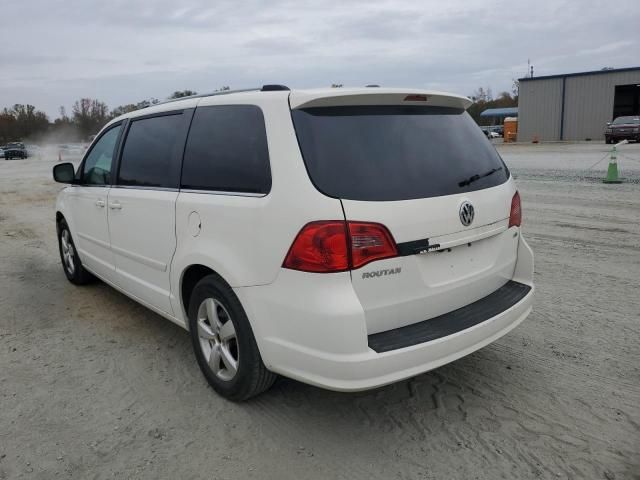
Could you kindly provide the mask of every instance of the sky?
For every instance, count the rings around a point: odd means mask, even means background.
[[[500,1],[496,0],[385,1],[335,0],[310,1],[300,0],[243,1],[187,0],[0,0],[0,107],[29,102],[56,119],[61,105],[69,112],[74,101],[83,97],[97,98],[112,107],[152,98],[164,99],[176,90],[190,89],[205,93],[226,85],[234,88],[251,88],[270,83],[284,84],[292,88],[324,87],[336,83],[352,86],[375,84],[392,87],[411,87],[435,89],[470,95],[479,87],[490,87],[494,94],[511,89],[513,79],[525,76],[528,58],[534,67],[534,76],[594,70],[640,66],[640,10],[638,0],[597,1],[585,0]]]

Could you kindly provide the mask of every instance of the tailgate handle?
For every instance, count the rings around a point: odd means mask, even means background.
[[[418,254],[424,254],[429,252],[440,248],[440,244],[430,244],[428,238],[424,239],[406,242],[398,243],[397,246],[399,256],[406,256]]]

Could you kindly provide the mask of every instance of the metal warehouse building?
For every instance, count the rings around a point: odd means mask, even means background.
[[[533,141],[536,137],[541,141],[564,141],[603,140],[606,123],[621,115],[640,115],[640,67],[634,67],[519,79],[519,112],[518,141]]]

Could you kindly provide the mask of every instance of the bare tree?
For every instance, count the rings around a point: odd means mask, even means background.
[[[45,133],[49,127],[49,120],[47,116],[44,112],[36,110],[35,106],[27,104],[16,104],[10,109],[5,108],[0,114],[0,139],[3,143],[11,141],[30,139],[34,139]]]
[[[512,86],[511,90],[512,96],[513,97],[517,99],[519,95],[519,80],[515,79],[512,79]]]
[[[80,132],[83,138],[87,138],[91,135],[97,133],[104,124],[110,119],[109,114],[109,110],[106,104],[96,99],[82,98],[74,103],[73,108],[73,120]]]
[[[124,114],[154,105],[160,102],[158,99],[151,97],[153,98],[143,100],[135,104],[128,104],[119,106],[114,108],[111,112],[110,118],[114,118]]]
[[[186,89],[188,90],[178,91],[174,91],[169,97],[169,99],[176,99],[190,96],[197,95],[197,91],[190,90]]]

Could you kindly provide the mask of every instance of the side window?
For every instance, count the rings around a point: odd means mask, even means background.
[[[114,156],[120,131],[122,127],[120,125],[111,129],[104,133],[92,148],[83,164],[81,179],[81,183],[85,185],[109,185],[111,182],[111,175],[112,163]]]
[[[186,189],[256,193],[265,194],[269,192],[271,187],[271,176],[264,118],[262,112],[258,107],[249,105],[230,105],[198,107],[195,111],[186,146],[182,172],[181,188]]]
[[[180,113],[134,120],[132,121],[127,134],[121,158],[118,176],[118,185],[177,188],[179,182],[180,158],[183,147],[184,137],[183,129],[184,125],[184,115]]]

